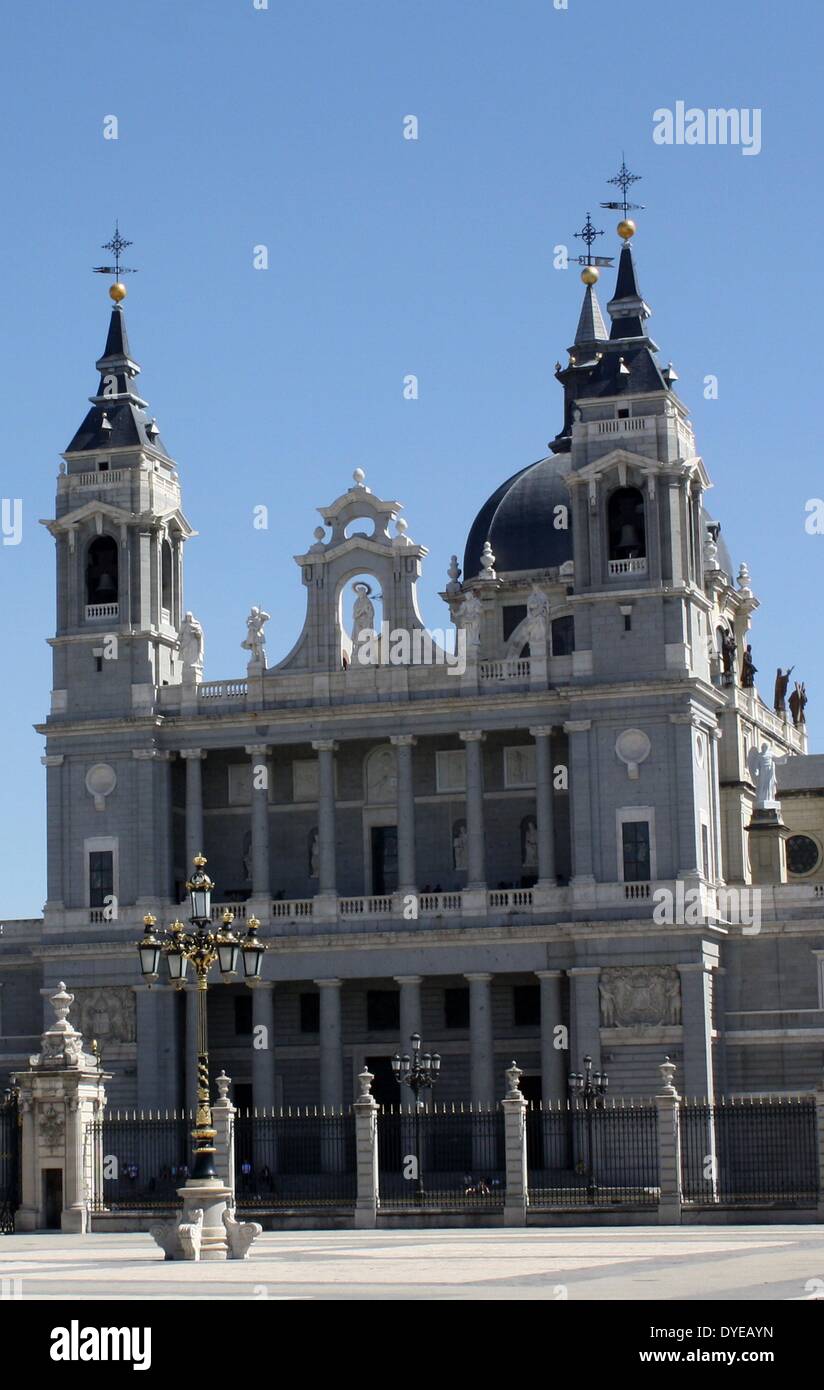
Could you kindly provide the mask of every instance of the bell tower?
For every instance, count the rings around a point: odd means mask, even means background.
[[[86,415],[61,458],[54,519],[43,521],[56,543],[57,609],[53,651],[52,715],[110,714],[149,710],[157,686],[180,683],[179,632],[182,616],[183,547],[193,531],[182,512],[178,473],[135,382],[141,369],[131,354],[122,303],[126,293],[118,254],[128,244],[117,233],[107,247],[115,252],[116,266],[97,269],[118,276],[108,292],[114,302],[103,352],[95,365],[100,378]]]

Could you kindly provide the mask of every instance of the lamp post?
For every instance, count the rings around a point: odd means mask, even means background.
[[[421,1035],[415,1032],[410,1038],[413,1053],[401,1055],[396,1053],[392,1060],[392,1067],[395,1078],[399,1085],[408,1085],[414,1096],[415,1138],[415,1151],[417,1167],[417,1199],[422,1201],[424,1190],[423,1186],[420,1135],[420,1114],[423,1108],[421,1092],[434,1086],[440,1074],[441,1058],[439,1053],[421,1053]]]
[[[239,940],[232,929],[234,914],[227,909],[217,930],[212,930],[211,895],[214,885],[205,871],[206,859],[199,853],[193,861],[194,871],[186,886],[190,896],[190,931],[178,919],[164,932],[155,934],[156,918],[149,913],[144,919],[145,935],[137,945],[143,977],[150,983],[158,980],[160,956],[165,955],[171,980],[177,989],[184,988],[189,963],[193,966],[197,980],[197,1104],[191,1177],[193,1181],[217,1178],[214,1162],[216,1132],[213,1126],[210,1096],[206,999],[210,967],[217,961],[224,981],[237,975],[238,956],[242,955],[245,978],[260,978],[263,955],[268,947],[256,936],[260,923],[254,916],[249,919],[245,936]]]
[[[593,1113],[607,1092],[609,1080],[606,1072],[593,1072],[593,1063],[590,1054],[583,1057],[584,1073],[571,1073],[568,1080],[572,1098],[582,1103],[586,1119],[587,1145],[587,1198],[593,1201],[595,1193],[593,1155]]]

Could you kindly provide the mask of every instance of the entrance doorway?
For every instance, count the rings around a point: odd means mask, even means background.
[[[44,1227],[48,1230],[59,1230],[61,1226],[61,1218],[63,1206],[63,1173],[62,1169],[55,1168],[43,1170],[43,1191]]]
[[[398,841],[397,826],[372,826],[371,831],[372,873],[372,894],[383,895],[394,892],[398,885]]]

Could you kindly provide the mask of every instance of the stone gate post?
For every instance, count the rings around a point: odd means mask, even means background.
[[[104,1083],[110,1076],[102,1072],[98,1056],[84,1051],[82,1034],[67,1020],[73,998],[62,981],[50,999],[56,1019],[41,1037],[40,1053],[30,1056],[30,1070],[18,1074],[22,1120],[22,1200],[16,1216],[17,1231],[45,1230],[59,1214],[60,1230],[85,1234],[89,1229],[89,1215],[102,1178],[97,1156],[98,1147],[88,1129],[92,1121],[101,1119],[106,1102]]]
[[[378,1105],[370,1090],[374,1076],[365,1067],[358,1077],[360,1095],[354,1103],[357,1182],[357,1192],[355,1212],[355,1229],[374,1229],[377,1224],[378,1190],[378,1156],[377,1121]]]
[[[655,1097],[657,1116],[657,1138],[659,1177],[659,1193],[658,1218],[659,1224],[680,1224],[682,1203],[680,1125],[679,1119],[680,1099],[673,1083],[676,1067],[668,1057],[659,1067],[663,1083],[662,1089]]]
[[[502,1104],[504,1116],[506,1181],[504,1208],[504,1226],[525,1226],[528,1201],[527,1148],[526,1143],[526,1114],[527,1102],[520,1088],[521,1070],[514,1060],[506,1073],[508,1088]]]
[[[235,1205],[235,1143],[234,1124],[236,1109],[229,1097],[230,1078],[222,1071],[215,1079],[219,1097],[212,1107],[212,1116],[213,1126],[216,1132],[215,1143],[215,1169],[224,1186],[231,1191],[231,1201],[227,1204],[232,1207]]]

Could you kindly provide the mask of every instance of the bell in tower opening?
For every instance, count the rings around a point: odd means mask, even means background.
[[[623,487],[614,491],[608,501],[609,560],[620,560],[641,558],[646,555],[644,505],[643,496],[637,488]]]

